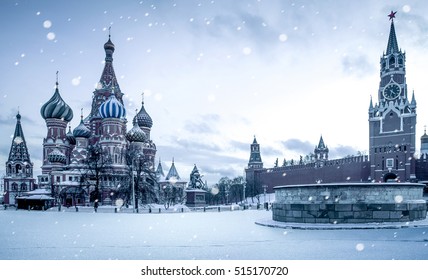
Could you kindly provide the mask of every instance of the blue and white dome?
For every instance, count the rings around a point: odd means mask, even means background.
[[[54,94],[42,107],[40,111],[43,118],[46,119],[50,118],[61,119],[67,122],[71,121],[73,117],[73,112],[71,108],[66,104],[62,98],[59,93],[58,86],[58,82],[56,85],[56,89]]]
[[[124,118],[126,114],[126,110],[121,102],[117,100],[113,92],[112,92],[111,96],[99,107],[99,112],[101,117],[104,118]]]
[[[91,131],[84,125],[83,120],[82,118],[81,121],[79,125],[73,130],[73,134],[75,137],[79,137],[88,138],[91,136]]]

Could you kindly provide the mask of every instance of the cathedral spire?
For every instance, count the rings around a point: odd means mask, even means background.
[[[390,30],[388,42],[386,51],[386,55],[392,54],[394,53],[398,53],[399,51],[396,35],[395,30],[394,24],[394,20],[396,12],[391,11],[391,12],[388,16],[391,21],[391,25]]]
[[[174,159],[173,157],[172,162],[172,164],[167,175],[165,179],[167,180],[167,181],[172,179],[173,180],[180,180],[180,177],[177,170],[175,166]]]
[[[110,27],[109,29],[109,37],[108,41],[104,44],[104,48],[106,56],[105,57],[105,63],[103,71],[99,82],[102,87],[105,88],[110,88],[115,87],[115,92],[118,91],[120,92],[119,85],[118,85],[113,66],[112,61],[113,63],[113,54],[115,50],[115,46],[112,42],[111,40]]]
[[[26,143],[23,131],[21,124],[21,116],[19,112],[18,112],[16,116],[17,121],[14,134],[10,151],[8,161],[12,161],[14,162],[18,161],[27,162],[31,162]]]
[[[159,178],[161,178],[165,177],[165,176],[162,165],[161,160],[161,158],[159,158],[159,162],[156,170],[156,173]]]
[[[412,105],[416,106],[416,101],[414,91],[412,91],[412,95],[411,104]]]

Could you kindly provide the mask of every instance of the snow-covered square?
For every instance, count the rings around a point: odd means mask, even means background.
[[[428,260],[428,227],[409,224],[408,228],[389,228],[325,230],[276,228],[258,225],[254,222],[271,220],[271,211],[260,210],[210,211],[205,212],[145,213],[116,213],[111,209],[105,209],[96,213],[89,209],[81,209],[78,213],[70,209],[60,212],[52,210],[42,212],[38,211],[12,210],[0,210],[0,238],[2,242],[0,253],[0,259],[27,260],[188,260],[356,260],[366,259],[387,260]]]

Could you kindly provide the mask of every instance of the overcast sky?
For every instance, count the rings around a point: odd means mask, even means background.
[[[181,178],[187,179],[195,163],[211,186],[222,176],[241,176],[250,156],[250,145],[255,134],[260,145],[265,167],[272,167],[276,158],[296,159],[313,151],[321,135],[330,150],[330,159],[368,151],[368,108],[371,95],[376,103],[379,83],[379,60],[386,47],[390,25],[387,15],[393,10],[397,12],[395,24],[399,47],[406,51],[407,87],[415,92],[418,107],[417,148],[425,125],[428,121],[428,97],[425,84],[428,59],[428,1],[294,1],[254,0],[242,1],[216,0],[100,1],[59,1],[17,1],[1,0],[0,4],[1,42],[0,61],[0,162],[6,163],[12,140],[18,107],[22,117],[22,124],[36,175],[40,174],[43,138],[46,134],[46,127],[39,109],[54,93],[55,73],[59,70],[60,94],[72,108],[75,116],[70,124],[74,129],[79,123],[80,108],[89,114],[92,94],[102,72],[105,55],[103,45],[108,40],[108,29],[111,25],[111,38],[116,47],[113,64],[121,89],[125,94],[128,121],[132,119],[135,109],[140,108],[141,92],[145,91],[145,106],[154,121],[151,136],[156,145],[165,170],[169,169],[173,157]],[[4,174],[4,164],[0,164],[0,174]]]

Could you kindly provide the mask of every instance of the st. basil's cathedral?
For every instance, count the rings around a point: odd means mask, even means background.
[[[16,117],[17,121],[9,156],[6,166],[6,175],[4,179],[4,188],[5,192],[4,203],[14,205],[18,202],[15,200],[25,193],[27,197],[49,199],[54,195],[63,206],[88,205],[97,198],[91,197],[95,186],[94,180],[99,180],[98,185],[103,186],[99,191],[98,197],[103,204],[111,204],[113,197],[119,189],[130,182],[130,165],[136,165],[135,161],[143,163],[148,170],[154,173],[157,177],[158,189],[165,185],[171,176],[175,176],[176,183],[182,187],[186,186],[186,181],[181,180],[173,162],[170,171],[165,178],[160,161],[155,171],[156,144],[151,140],[150,134],[153,124],[153,120],[147,112],[142,101],[141,108],[132,119],[133,127],[127,132],[127,114],[123,101],[123,93],[116,78],[113,66],[113,54],[116,46],[111,42],[110,35],[108,41],[104,44],[105,56],[105,64],[97,87],[93,93],[91,110],[88,116],[84,117],[82,108],[80,124],[72,130],[68,125],[74,116],[73,111],[61,96],[58,81],[58,72],[55,90],[52,97],[41,107],[40,113],[46,124],[47,133],[43,141],[42,174],[38,176],[38,183],[33,177],[33,165],[31,161],[21,124],[21,116],[18,112]],[[93,160],[99,166],[97,170],[88,171],[97,168],[89,165],[89,152],[104,156]],[[101,174],[87,174],[97,172]],[[130,154],[135,157],[130,159]]]

